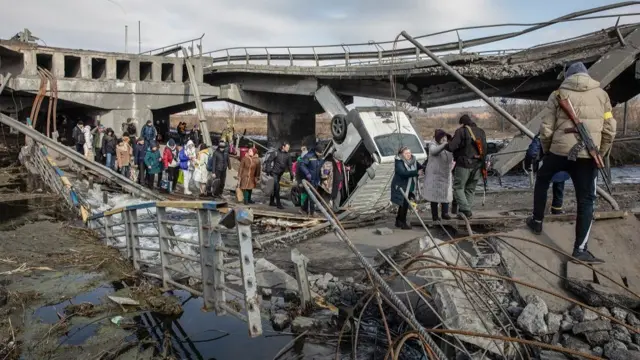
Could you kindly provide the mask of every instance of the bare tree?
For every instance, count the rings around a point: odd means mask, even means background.
[[[526,124],[545,108],[545,101],[528,100],[524,100],[508,98],[494,98],[494,101],[503,108],[506,112],[510,114],[518,120]],[[495,109],[491,108],[490,111],[490,118],[494,121],[495,127],[501,131],[509,130],[513,128],[513,125],[506,120],[503,116],[498,113]]]
[[[407,102],[399,101],[398,100],[397,105],[399,111],[403,111],[412,117],[415,117],[420,111],[420,109],[414,106]],[[375,100],[374,103],[376,106],[383,107],[396,108],[396,102],[389,100]]]
[[[235,126],[236,118],[237,118],[244,114],[245,109],[242,107],[238,105],[228,102],[227,101],[225,111],[227,118],[231,120],[232,127],[234,124]]]

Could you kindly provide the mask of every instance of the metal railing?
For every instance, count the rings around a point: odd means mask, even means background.
[[[54,160],[49,154],[47,148],[27,137],[26,145],[21,150],[19,157],[20,162],[30,171],[40,176],[46,185],[55,193],[59,194],[64,199],[66,207],[72,210],[78,211],[82,218],[86,219],[90,213],[89,206],[83,201],[61,169],[57,165]]]
[[[185,46],[189,51],[192,56],[202,56],[202,40],[205,34],[203,33],[199,38],[195,38],[172,44],[168,45],[158,48],[139,53],[138,55],[150,55],[163,56],[166,54],[171,54],[176,53],[176,57],[180,55],[180,49]],[[197,53],[194,51],[197,47]]]
[[[89,228],[97,232],[101,240],[107,245],[121,250],[133,263],[134,268],[141,271],[144,275],[161,281],[164,288],[177,288],[203,298],[205,309],[215,311],[217,315],[230,314],[248,322],[250,337],[262,335],[262,329],[253,254],[250,225],[246,220],[246,211],[239,209],[227,216],[235,216],[234,223],[238,238],[238,248],[228,247],[222,239],[222,215],[218,209],[225,203],[198,201],[159,201],[126,206],[90,216],[87,223]],[[225,284],[225,275],[232,275],[242,279],[243,285],[241,290],[237,290]],[[186,220],[173,220],[169,210],[183,210],[196,218]],[[239,258],[240,272],[225,264],[225,254]],[[244,313],[227,302],[227,293],[235,300],[244,302]],[[177,236],[176,227],[180,227],[183,233],[195,230],[195,235]],[[202,285],[202,289],[196,288],[189,279],[194,279]],[[153,254],[157,254],[157,260],[153,261]]]
[[[290,67],[299,62],[308,62],[303,66],[352,66],[370,64],[380,64],[389,59],[400,62],[427,60],[414,47],[394,48],[406,44],[405,39],[390,41],[325,45],[295,46],[257,46],[224,48],[207,52],[200,54],[211,58],[214,65],[253,64],[257,62],[268,65],[274,65],[273,62],[283,62]],[[434,53],[457,52],[461,54],[466,49],[513,38],[559,23],[611,18],[618,18],[640,15],[640,13],[627,13],[586,16],[592,14],[619,8],[636,5],[640,5],[640,1],[629,1],[590,9],[569,14],[546,22],[534,23],[510,23],[463,27],[437,32],[416,37],[416,39],[423,39],[440,35],[455,33],[457,37],[456,41],[438,44],[429,45],[429,49]],[[496,28],[501,27],[527,27],[523,30],[465,40],[460,37],[460,31]],[[513,52],[511,49],[484,51],[485,55],[491,54],[502,55]],[[324,62],[332,62],[332,64],[321,64]]]
[[[144,275],[161,281],[164,288],[175,288],[184,290],[194,295],[203,297],[205,309],[214,310],[217,315],[230,314],[248,322],[250,337],[262,335],[262,329],[256,279],[249,216],[245,210],[240,209],[230,212],[238,238],[238,248],[227,247],[222,238],[222,232],[225,227],[220,222],[228,223],[229,219],[223,217],[219,209],[224,203],[198,201],[159,201],[126,206],[90,216],[88,220],[88,226],[99,234],[100,238],[106,245],[120,249],[132,262],[136,270],[141,270]],[[241,290],[236,290],[225,283],[225,275],[232,275],[242,279],[243,284]],[[225,266],[225,254],[238,258],[240,271],[235,270],[230,266]],[[170,210],[178,210],[193,216],[193,219],[181,220],[173,220]],[[227,303],[227,293],[235,300],[244,302],[243,312]],[[195,235],[177,236],[178,231],[175,227],[180,227],[184,234],[187,228],[195,230]],[[196,288],[189,279],[195,280],[202,285],[202,289]],[[184,251],[185,245],[191,251]],[[152,260],[157,253],[157,261]]]

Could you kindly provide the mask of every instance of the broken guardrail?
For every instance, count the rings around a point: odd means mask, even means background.
[[[160,280],[164,288],[175,288],[184,290],[194,295],[203,297],[205,310],[215,310],[217,315],[230,314],[248,323],[250,336],[254,337],[262,335],[262,329],[258,299],[251,234],[252,215],[244,209],[231,210],[224,217],[220,210],[226,203],[198,201],[158,201],[126,206],[93,215],[88,219],[88,227],[97,232],[100,238],[106,245],[119,249],[131,260],[136,270],[141,270],[144,276]],[[239,241],[237,249],[228,247],[222,240],[221,228],[236,228]],[[197,218],[194,220],[176,220],[168,213],[168,209],[175,210],[186,210]],[[225,284],[225,274],[236,276],[243,280],[242,290],[236,290]],[[239,256],[240,272],[225,266],[224,254]],[[198,235],[185,237],[175,235],[177,227],[196,229]],[[232,295],[233,299],[243,301],[245,313],[227,303],[226,294]],[[196,289],[188,279],[194,279],[202,284],[202,290]],[[184,244],[194,250],[186,252],[179,245]],[[158,261],[150,260],[157,253]],[[144,245],[140,239],[146,239]],[[188,281],[179,282],[180,278]]]

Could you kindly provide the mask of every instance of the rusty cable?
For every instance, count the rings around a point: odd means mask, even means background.
[[[387,360],[391,354],[393,360],[398,360],[400,352],[406,341],[412,338],[416,338],[420,340],[421,344],[428,355],[428,359],[432,359],[437,360],[430,346],[423,341],[419,334],[414,331],[408,331],[403,334],[394,342],[395,346],[394,351],[395,349],[395,355],[393,355],[388,351],[385,355],[384,360]]]
[[[44,68],[42,69],[44,73],[48,75],[51,82],[50,83],[53,93],[53,111],[52,116],[53,128],[53,132],[56,133],[57,131],[57,112],[58,94],[57,79],[48,69]]]
[[[605,314],[596,309],[581,302],[549,290],[544,289],[535,285],[516,279],[500,275],[457,266],[433,265],[426,265],[416,268],[411,269],[408,271],[415,271],[425,269],[442,269],[460,271],[496,278],[512,282],[540,291],[583,307],[592,311],[598,315],[624,327],[635,333],[640,334],[640,329],[636,329],[613,317]]]
[[[367,274],[372,284],[379,286],[382,291],[389,296],[391,301],[410,319],[410,322],[432,347],[436,353],[440,358],[446,358],[446,356],[433,340],[419,321],[415,317],[411,316],[410,312],[400,299],[395,295],[393,291],[367,260],[357,249],[348,236],[340,224],[340,222],[336,220],[332,210],[324,201],[320,195],[316,196],[317,192],[306,179],[302,179],[302,183],[308,193],[310,200],[319,205],[319,209],[328,220],[334,228],[335,232],[339,239],[345,243],[367,270]]]

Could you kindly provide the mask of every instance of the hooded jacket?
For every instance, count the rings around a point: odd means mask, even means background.
[[[616,132],[616,122],[612,114],[612,108],[608,94],[600,87],[600,83],[590,77],[587,73],[579,72],[566,78],[558,90],[552,93],[547,102],[540,130],[540,140],[544,153],[551,153],[561,156],[568,156],[571,150],[578,142],[578,137],[576,133],[567,131],[575,128],[573,121],[568,118],[559,106],[557,96],[569,99],[578,117],[584,124],[594,143],[599,149],[600,153],[604,155],[610,150]],[[583,149],[577,154],[578,158],[591,158],[587,151]]]
[[[319,186],[321,179],[321,169],[324,162],[323,159],[316,154],[315,151],[309,151],[302,159],[301,163],[298,165],[299,169],[307,180],[314,186]]]
[[[102,141],[102,147],[101,147],[103,155],[110,154],[115,154],[116,152],[116,139],[115,135],[113,135],[105,134]]]
[[[157,132],[154,126],[152,125],[145,124],[142,129],[141,132],[141,136],[146,140],[144,141],[149,142],[154,141],[157,135]]]
[[[131,162],[131,155],[132,151],[131,147],[128,142],[123,141],[116,146],[116,155],[117,163],[118,167],[130,166]]]

